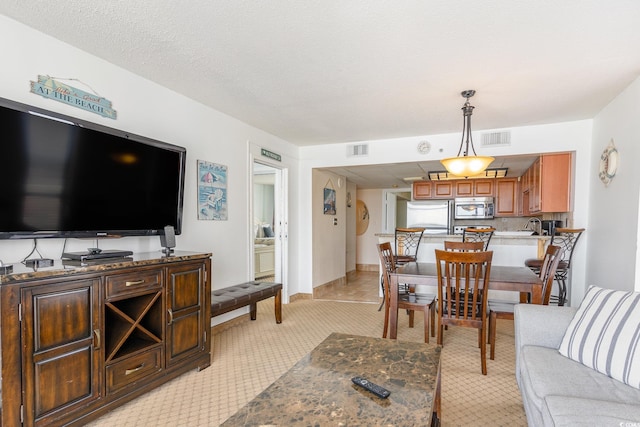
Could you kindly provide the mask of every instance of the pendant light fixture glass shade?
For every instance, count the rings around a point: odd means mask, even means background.
[[[478,156],[475,151],[473,144],[471,132],[471,117],[474,107],[470,105],[469,98],[475,94],[475,90],[466,90],[460,94],[467,99],[462,108],[463,114],[463,130],[461,144],[458,153],[456,157],[442,159],[441,162],[450,174],[462,177],[468,177],[480,174],[493,162],[494,158],[489,156]],[[470,155],[469,147],[471,147],[471,151],[474,155]]]

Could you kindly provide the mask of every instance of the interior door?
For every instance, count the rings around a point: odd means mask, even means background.
[[[286,294],[287,250],[288,233],[287,202],[287,170],[274,165],[254,160],[253,165],[252,184],[253,194],[251,200],[251,224],[254,235],[252,241],[253,251],[252,268],[253,278],[279,282],[283,284],[283,294],[284,302],[287,302]]]
[[[383,233],[394,233],[396,226],[397,195],[393,192],[389,191],[385,191],[383,199],[383,226],[384,228]]]

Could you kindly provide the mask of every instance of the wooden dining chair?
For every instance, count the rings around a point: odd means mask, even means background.
[[[438,344],[443,345],[444,326],[456,326],[469,327],[478,329],[478,345],[481,351],[481,369],[484,376],[487,372],[486,364],[487,318],[487,301],[493,251],[469,252],[458,252],[435,249],[438,284],[438,296],[437,301],[438,321],[437,330]]]
[[[399,293],[396,310],[405,309],[409,311],[409,327],[414,327],[414,311],[422,311],[424,314],[424,337],[425,343],[429,343],[429,335],[435,335],[435,294],[428,294],[412,292],[410,293]],[[390,308],[390,274],[396,270],[396,266],[391,247],[389,242],[377,244],[378,253],[383,270],[383,281],[385,290],[384,294],[385,302],[385,314],[383,332],[383,338],[386,338],[388,330]]]
[[[444,249],[448,251],[465,252],[475,252],[484,250],[484,242],[480,241],[470,241],[466,242],[462,241],[444,241]]]
[[[547,247],[546,252],[541,264],[539,276],[543,284],[542,297],[542,305],[549,305],[551,291],[559,263],[561,262],[564,251],[562,247],[551,245]],[[497,319],[514,319],[514,306],[520,302],[495,300],[488,300],[489,318],[489,333],[490,355],[490,359],[494,360],[495,353],[496,333]]]
[[[480,228],[482,229],[468,227],[463,230],[463,242],[475,242],[479,241],[483,242],[484,246],[483,250],[487,252],[489,245],[490,241],[496,229],[494,228]]]

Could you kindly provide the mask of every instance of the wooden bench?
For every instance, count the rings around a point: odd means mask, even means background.
[[[250,317],[252,321],[256,319],[256,302],[275,296],[275,315],[276,323],[280,324],[282,320],[282,301],[281,297],[282,287],[281,283],[254,281],[248,282],[228,287],[222,289],[212,290],[212,295],[211,316],[213,317],[250,305]]]

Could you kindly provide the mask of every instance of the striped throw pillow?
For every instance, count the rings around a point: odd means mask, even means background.
[[[569,325],[561,343],[559,351],[562,355],[585,365],[610,377],[636,388],[640,389],[640,293],[619,291],[590,286],[575,316]]]

